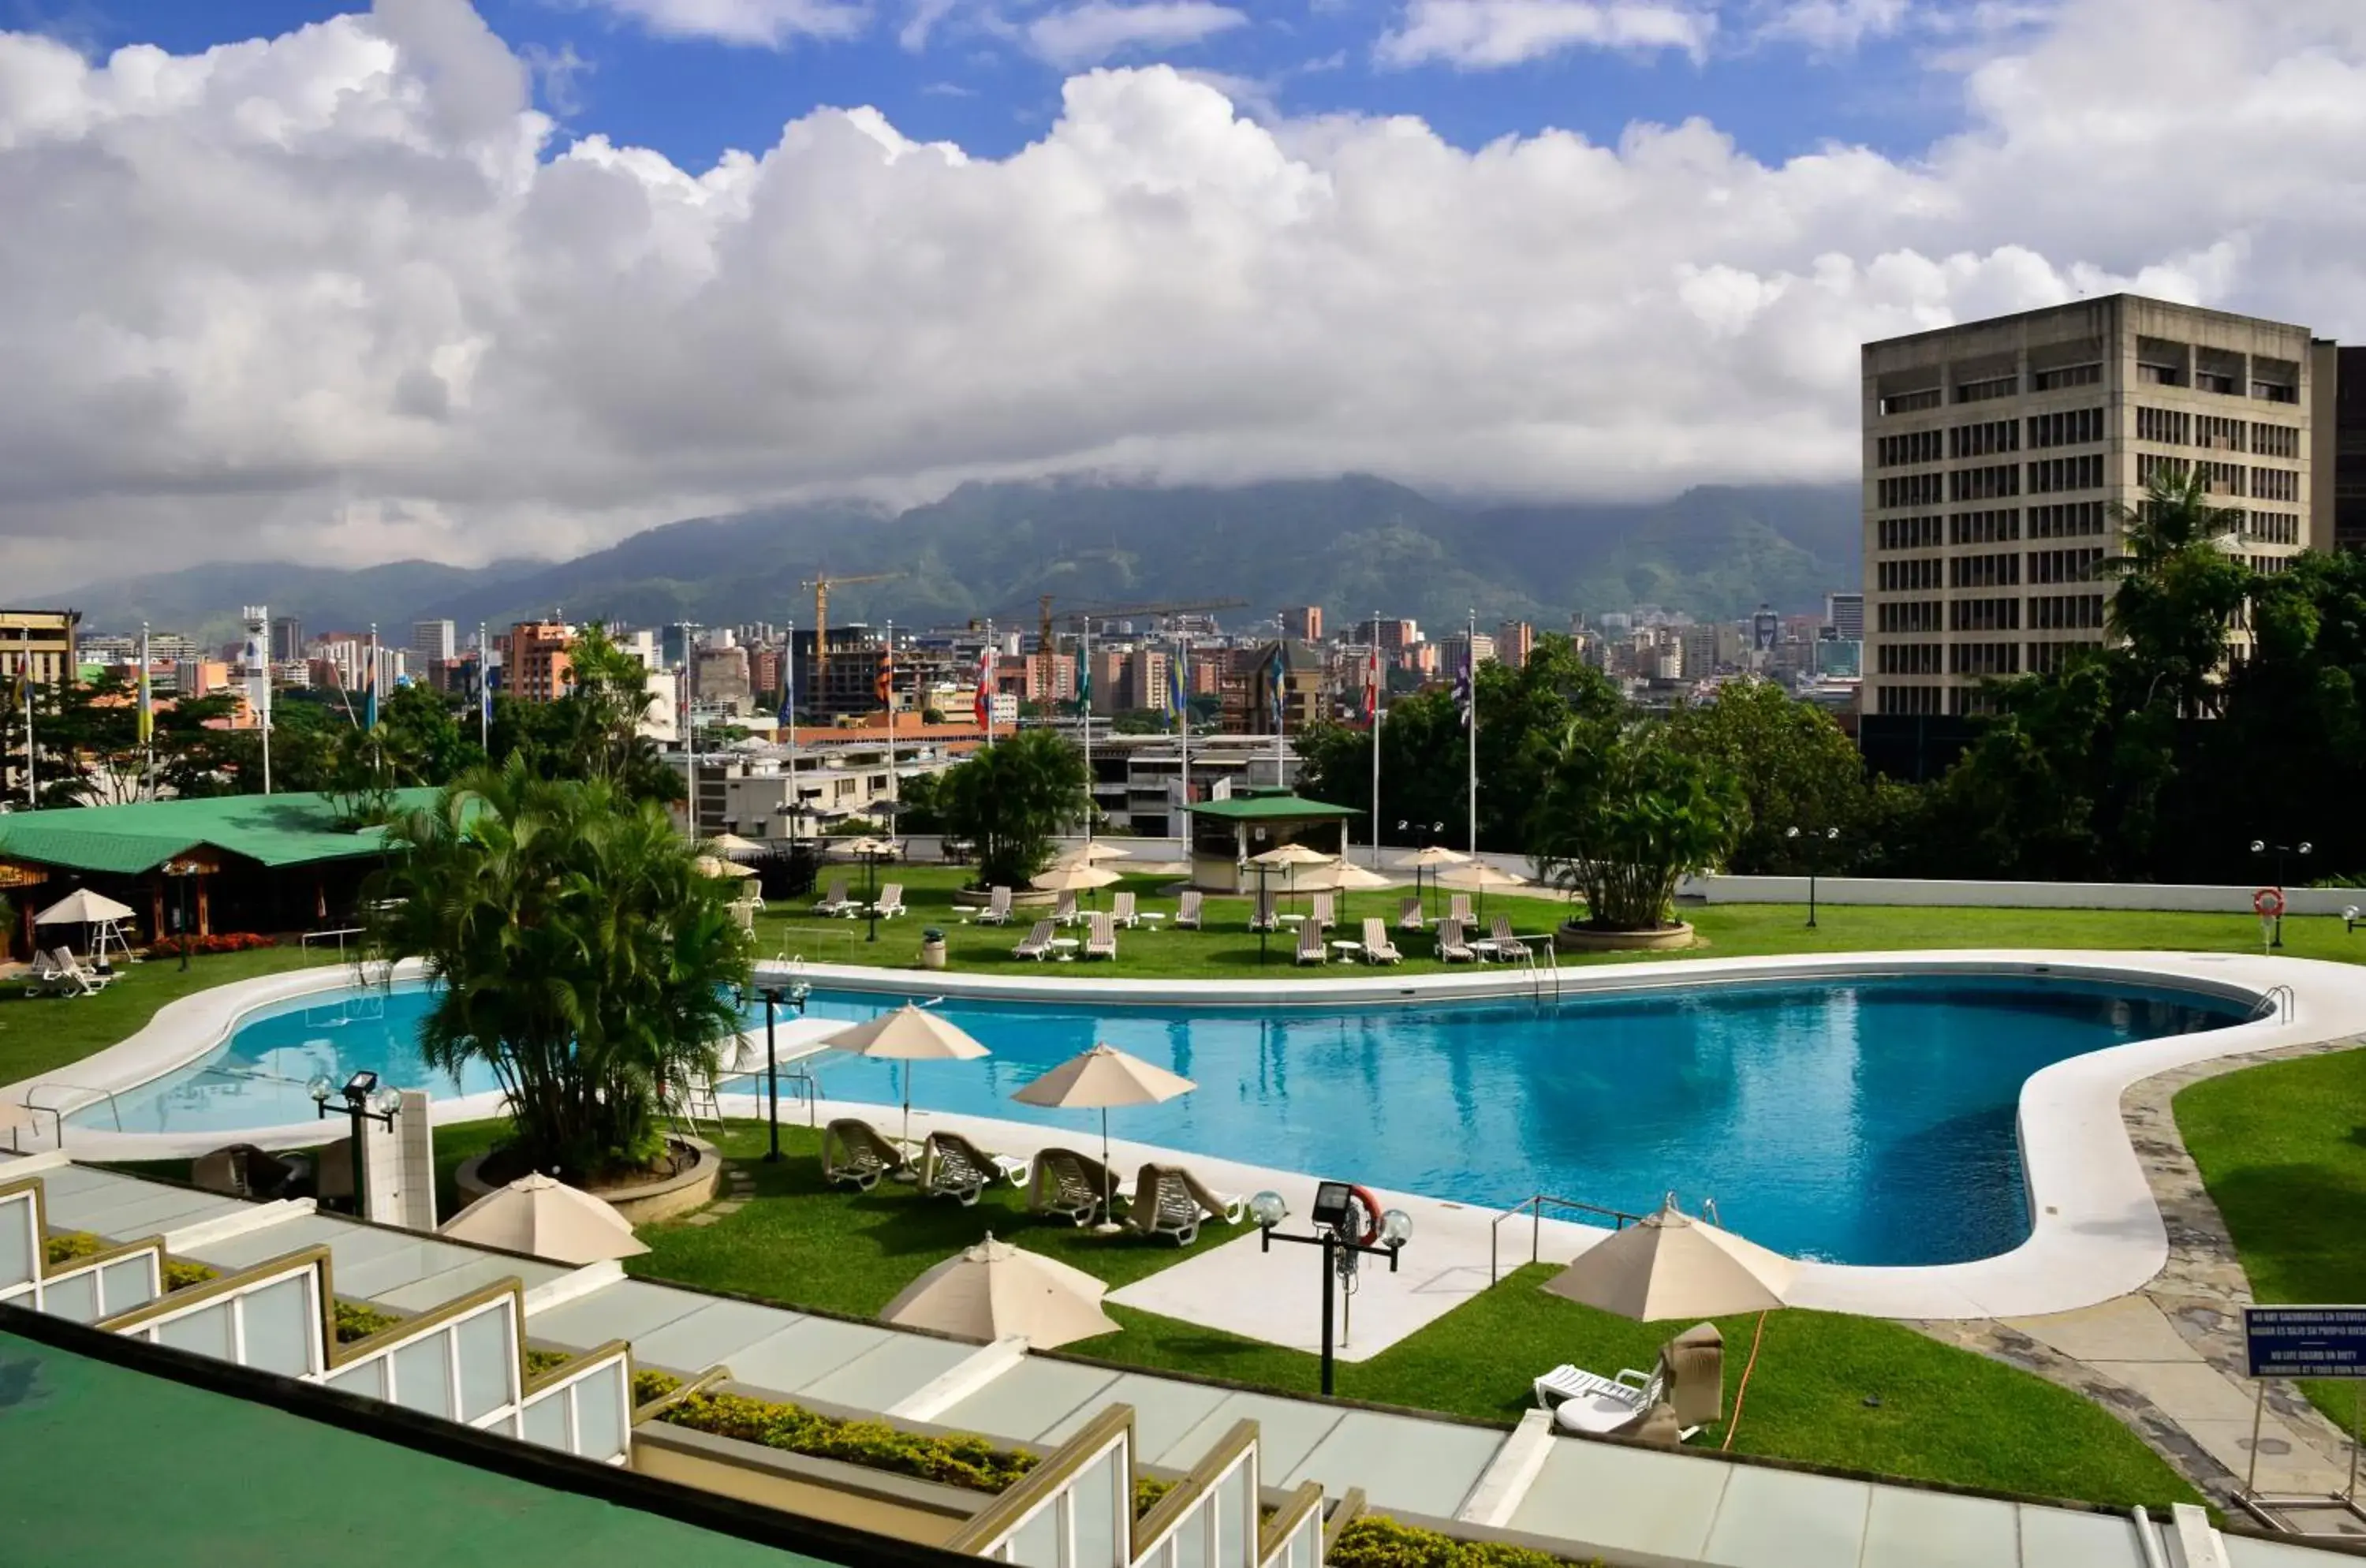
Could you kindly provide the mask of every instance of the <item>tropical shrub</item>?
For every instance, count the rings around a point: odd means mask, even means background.
[[[1573,1568],[1573,1562],[1538,1551],[1503,1543],[1463,1540],[1428,1529],[1403,1525],[1381,1515],[1363,1514],[1349,1521],[1340,1531],[1325,1559],[1327,1568]],[[1588,1560],[1585,1568],[1603,1568],[1599,1560]]]
[[[337,1298],[332,1304],[335,1337],[339,1344],[358,1341],[394,1326],[402,1321],[401,1316],[359,1303]]]
[[[938,807],[946,833],[974,845],[981,886],[1022,886],[1050,861],[1053,835],[1090,809],[1087,775],[1081,754],[1054,729],[1024,730],[941,774]]]
[[[1676,886],[1684,876],[1715,864],[1731,848],[1745,821],[1746,807],[1734,775],[1716,761],[1678,749],[1664,724],[1573,723],[1563,740],[1541,812],[1535,854],[1551,880],[1583,897],[1589,912],[1588,927],[1609,931],[1649,931],[1667,924]]]
[[[256,950],[278,945],[276,937],[254,932],[235,932],[162,938],[151,944],[147,952],[153,957],[177,957],[185,948],[192,954],[210,954]]]
[[[445,790],[434,808],[403,814],[388,829],[398,855],[372,882],[369,950],[377,959],[422,958],[438,992],[422,1028],[422,1055],[432,1067],[453,1074],[479,1062],[491,1070],[511,1108],[513,1155],[522,1165],[581,1182],[613,1170],[643,1168],[664,1145],[655,1117],[665,1086],[712,1075],[719,1044],[740,1028],[731,993],[749,978],[750,941],[729,911],[733,890],[695,869],[696,852],[656,801],[630,799],[608,782],[544,781],[515,759],[500,773],[480,772]]]
[[[657,1418],[666,1423],[811,1457],[831,1459],[987,1493],[1003,1492],[1035,1466],[1039,1457],[1025,1450],[997,1449],[985,1438],[960,1434],[934,1437],[906,1432],[881,1422],[839,1419],[791,1404],[731,1394],[701,1392],[666,1408]],[[637,1404],[671,1391],[636,1378]]]

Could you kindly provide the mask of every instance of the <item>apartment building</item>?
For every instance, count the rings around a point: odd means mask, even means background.
[[[11,686],[20,677],[31,684],[51,684],[73,682],[77,675],[79,660],[75,633],[81,618],[78,610],[0,610],[0,687]]]
[[[413,622],[410,649],[423,664],[453,661],[456,657],[459,644],[456,626],[451,619],[432,619]]]
[[[1899,722],[1977,715],[1990,700],[1985,680],[2057,668],[2074,649],[2103,641],[2107,589],[2098,563],[2119,549],[2115,508],[2137,504],[2151,474],[2203,472],[2217,502],[2242,514],[2238,550],[2266,572],[2307,546],[2329,547],[2331,526],[2313,504],[2313,340],[2301,327],[2121,294],[1864,345],[1865,695],[1868,752]]]
[[[2320,518],[2329,518],[2332,544],[2341,549],[2366,550],[2366,347],[2317,344],[2315,405],[2318,412],[2316,494]]]
[[[1532,624],[1523,621],[1506,621],[1499,624],[1494,637],[1496,659],[1510,668],[1524,668],[1533,655],[1536,640],[1536,632]]]
[[[503,669],[502,689],[518,701],[550,702],[565,695],[572,684],[572,667],[569,653],[575,629],[568,624],[554,622],[522,622],[512,626]]]

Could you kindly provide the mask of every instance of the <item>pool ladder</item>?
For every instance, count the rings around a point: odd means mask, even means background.
[[[1536,947],[1525,939],[1521,943],[1521,955],[1516,961],[1527,970],[1532,999],[1541,1007],[1548,999],[1557,1004],[1561,997],[1561,977],[1559,971],[1556,947],[1549,934],[1540,939],[1544,945],[1544,963],[1538,964]]]

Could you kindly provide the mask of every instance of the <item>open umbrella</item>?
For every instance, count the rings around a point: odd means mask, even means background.
[[[716,878],[751,878],[761,874],[754,868],[709,854],[697,857],[693,867],[700,874]]]
[[[903,1006],[828,1037],[823,1043],[831,1048],[874,1059],[915,1063],[925,1060],[971,1060],[990,1055],[989,1049],[939,1014],[909,1002]],[[908,1145],[911,1071],[907,1066],[904,1075],[903,1139]]]
[[[1351,862],[1341,860],[1308,870],[1305,882],[1298,885],[1299,890],[1311,892],[1374,890],[1392,886],[1391,879]]]
[[[733,857],[764,853],[766,846],[731,832],[725,832],[709,840],[709,846],[715,854]]]
[[[1430,845],[1399,859],[1395,863],[1400,869],[1414,869],[1416,874],[1416,896],[1421,897],[1423,874],[1425,870],[1446,865],[1465,863],[1470,860],[1470,856],[1441,845]],[[1425,902],[1425,913],[1428,906]]]
[[[94,959],[104,960],[107,942],[111,936],[128,956],[129,945],[123,939],[118,922],[136,919],[136,912],[130,907],[83,887],[35,914],[34,925],[85,925],[93,928],[90,948]]]
[[[1108,1109],[1162,1102],[1191,1091],[1197,1086],[1190,1080],[1105,1043],[1097,1043],[1087,1051],[1052,1068],[1022,1087],[1011,1098],[1020,1103],[1061,1109],[1098,1109],[1101,1113],[1102,1164],[1106,1180],[1109,1163]],[[1116,1229],[1108,1217],[1113,1203],[1113,1193],[1104,1190],[1102,1229]]]
[[[1096,840],[1078,845],[1063,852],[1052,862],[1054,866],[1089,863],[1106,860],[1130,858],[1131,852],[1101,840]]]
[[[1283,869],[1287,874],[1285,897],[1296,893],[1295,876],[1298,866],[1327,865],[1336,858],[1299,843],[1288,843],[1248,858],[1250,863],[1264,869]]]
[[[609,1203],[535,1171],[476,1201],[440,1228],[440,1234],[451,1239],[478,1243],[578,1266],[645,1253],[650,1249],[635,1235],[628,1223]]]
[[[1780,1308],[1798,1268],[1793,1260],[1710,1223],[1683,1214],[1671,1197],[1660,1212],[1597,1243],[1543,1287],[1553,1293],[1639,1322],[1678,1317],[1706,1318]]]
[[[1099,1304],[1107,1288],[1101,1280],[1068,1264],[997,1241],[989,1232],[982,1241],[925,1271],[881,1311],[881,1321],[986,1342],[1020,1337],[1032,1348],[1048,1348],[1119,1330]]]
[[[1530,879],[1518,874],[1504,871],[1484,861],[1471,861],[1448,867],[1438,874],[1436,880],[1440,886],[1478,891],[1481,896],[1480,910],[1483,913],[1485,890],[1489,889],[1530,886]]]
[[[1030,879],[1030,886],[1040,890],[1053,891],[1090,891],[1121,880],[1118,874],[1102,867],[1078,862],[1070,863],[1055,863]]]

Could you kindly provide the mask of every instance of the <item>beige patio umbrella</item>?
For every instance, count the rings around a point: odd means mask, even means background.
[[[709,854],[698,856],[694,863],[694,869],[703,875],[717,878],[752,878],[760,874],[755,868],[723,859],[715,855]]]
[[[1683,1214],[1671,1196],[1660,1212],[1595,1244],[1543,1287],[1550,1292],[1635,1321],[1680,1317],[1707,1318],[1780,1308],[1797,1273],[1797,1265],[1791,1259],[1714,1224]]]
[[[909,1003],[828,1037],[822,1043],[828,1047],[873,1059],[915,1063],[927,1060],[969,1060],[990,1055],[989,1049],[937,1012]],[[903,1138],[908,1145],[912,1069],[908,1066],[903,1076]]]
[[[576,1266],[648,1252],[618,1212],[601,1199],[561,1183],[553,1177],[537,1172],[523,1177],[477,1201],[442,1226],[439,1233],[451,1239],[495,1247]]]
[[[1307,871],[1307,882],[1297,885],[1300,891],[1356,891],[1383,888],[1392,885],[1390,878],[1348,861],[1340,860]]]
[[[1295,879],[1297,867],[1328,865],[1336,858],[1298,843],[1288,843],[1249,858],[1249,863],[1266,869],[1283,869],[1287,874],[1285,896],[1294,895],[1297,889]]]
[[[1163,1102],[1195,1089],[1193,1081],[1107,1044],[1099,1043],[1047,1071],[1022,1087],[1011,1098],[1018,1102],[1048,1108],[1100,1110],[1102,1164],[1106,1182],[1110,1164],[1108,1114],[1109,1109]],[[1109,1218],[1114,1192],[1104,1190],[1101,1229],[1117,1229]]]
[[[1107,1315],[1100,1304],[1107,1287],[1101,1280],[1068,1264],[997,1241],[989,1232],[982,1241],[925,1271],[881,1311],[881,1321],[986,1342],[1017,1337],[1037,1348],[1049,1348],[1118,1330],[1121,1326]]]
[[[767,846],[731,832],[725,832],[709,840],[709,847],[718,855],[730,856],[762,853]]]
[[[1479,891],[1481,896],[1480,909],[1483,913],[1485,893],[1488,889],[1531,886],[1530,879],[1518,874],[1504,871],[1484,861],[1469,861],[1463,863],[1449,866],[1438,873],[1436,880],[1441,886]]]
[[[839,852],[851,856],[893,856],[896,852],[893,842],[866,835],[833,846]]]
[[[1121,881],[1118,874],[1102,867],[1078,862],[1068,863],[1055,863],[1030,879],[1030,886],[1038,889],[1058,892],[1089,891]]]
[[[1447,865],[1467,863],[1472,857],[1441,845],[1431,845],[1396,860],[1395,864],[1402,869],[1414,869],[1416,874],[1416,897],[1422,897],[1424,873],[1430,869]],[[1425,918],[1428,906],[1425,899],[1424,909]]]
[[[1053,865],[1081,864],[1108,860],[1131,858],[1131,852],[1101,840],[1094,840],[1065,850],[1053,859]]]

